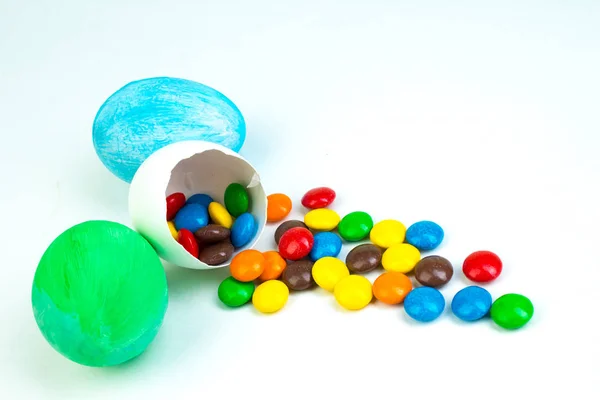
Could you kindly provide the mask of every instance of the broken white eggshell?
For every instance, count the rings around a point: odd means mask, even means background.
[[[216,201],[223,204],[225,188],[232,183],[239,183],[247,188],[250,198],[250,213],[255,217],[258,229],[256,235],[247,245],[235,250],[234,255],[246,249],[252,248],[262,234],[266,223],[267,199],[259,175],[253,166],[237,153],[223,146],[204,141],[183,141],[168,145],[156,151],[141,164],[131,183],[129,191],[129,211],[134,229],[149,241],[161,258],[178,266],[193,269],[204,269],[225,267],[229,265],[230,260],[223,264],[211,266],[200,261],[189,253],[172,237],[166,221],[166,196],[176,192],[182,192],[187,198],[198,193],[208,194]]]

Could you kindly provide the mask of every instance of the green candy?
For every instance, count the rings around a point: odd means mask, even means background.
[[[250,203],[249,195],[246,189],[240,184],[236,183],[232,183],[226,188],[224,196],[224,200],[225,206],[228,212],[234,217],[238,217],[242,214],[248,212],[249,207]]]
[[[220,283],[218,290],[218,297],[224,304],[230,307],[238,307],[248,303],[251,299],[255,290],[255,286],[253,282],[242,282],[238,281],[232,277],[228,277]]]
[[[353,242],[362,240],[369,235],[374,223],[372,218],[368,213],[360,211],[356,211],[346,215],[340,222],[338,226],[338,231],[341,237],[347,241]]]
[[[523,295],[510,293],[512,294],[505,294],[493,302],[491,309],[491,317],[494,322],[501,327],[507,329],[512,330],[520,328],[529,322],[533,315],[534,311],[534,307],[531,301]]]

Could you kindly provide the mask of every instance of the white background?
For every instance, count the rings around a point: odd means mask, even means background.
[[[4,399],[110,399],[325,398],[340,399],[469,398],[599,398],[600,351],[598,321],[600,265],[598,258],[600,117],[600,3],[596,1],[248,1],[49,1],[0,0],[0,144],[3,272],[0,282],[0,397]],[[461,324],[448,311],[433,324],[410,323],[401,308],[374,304],[356,314],[339,310],[332,297],[319,290],[294,294],[280,314],[261,316],[251,307],[228,311],[218,304],[216,288],[229,271],[198,272],[167,266],[171,302],[163,328],[147,352],[134,361],[115,368],[91,369],[72,363],[51,349],[35,326],[30,303],[31,282],[38,261],[47,245],[63,230],[87,219],[108,219],[128,224],[127,185],[111,175],[95,156],[91,139],[93,117],[105,98],[129,81],[154,76],[174,76],[198,81],[222,91],[240,107],[248,124],[248,137],[242,153],[260,170],[267,192],[284,191],[294,199],[294,216],[302,217],[298,199],[309,188],[328,184],[339,193],[334,208],[341,214],[363,208],[377,219],[396,218],[408,225],[420,219],[434,219],[446,229],[446,240],[436,253],[451,259],[457,269],[454,280],[442,290],[449,304],[455,292],[468,284],[459,268],[471,251],[487,248],[500,254],[506,267],[500,279],[487,287],[495,298],[508,291],[526,294],[535,304],[535,317],[525,329],[514,332],[499,331],[490,321]],[[267,229],[258,248],[271,249],[273,227]]]

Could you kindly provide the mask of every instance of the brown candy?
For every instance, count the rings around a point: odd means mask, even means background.
[[[197,240],[201,243],[210,244],[220,242],[230,237],[230,229],[224,227],[220,225],[214,224],[210,224],[202,228],[201,228],[195,232],[195,236]]]
[[[314,284],[312,273],[313,262],[309,260],[300,260],[291,263],[287,266],[282,275],[281,280],[287,285],[289,289],[297,291],[304,290],[311,288]]]
[[[279,244],[280,239],[283,234],[288,230],[292,228],[298,227],[307,228],[307,226],[302,221],[298,220],[290,220],[283,223],[277,228],[275,232],[274,237],[276,244]]]
[[[348,254],[346,258],[346,265],[351,272],[358,273],[365,273],[374,270],[381,264],[382,254],[382,250],[378,247],[372,244],[363,244],[353,248]]]
[[[199,260],[209,265],[218,265],[230,260],[232,256],[234,251],[234,247],[229,239],[210,245],[206,247],[201,250],[199,256]]]
[[[434,287],[438,287],[443,285],[450,281],[453,275],[453,266],[448,260],[443,257],[434,255],[425,257],[418,262],[415,267],[415,277],[418,282],[425,286]]]

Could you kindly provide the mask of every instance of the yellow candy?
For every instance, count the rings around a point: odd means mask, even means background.
[[[339,223],[341,218],[338,213],[330,209],[322,208],[312,210],[307,213],[304,218],[304,222],[309,228],[322,231],[330,231],[336,228]]]
[[[335,286],[340,280],[349,275],[349,271],[344,262],[338,258],[332,257],[323,257],[315,262],[312,269],[312,275],[314,280],[318,286],[328,291],[332,292]]]
[[[177,242],[179,238],[179,234],[173,222],[172,221],[168,221],[167,223],[172,236]]]
[[[367,306],[371,301],[373,296],[371,283],[368,279],[360,275],[349,275],[338,282],[334,289],[335,300],[343,307],[349,310],[359,310]]]
[[[406,273],[412,271],[420,259],[420,251],[415,247],[406,243],[392,245],[383,253],[382,262],[383,267],[388,271],[392,271]]]
[[[257,287],[253,293],[252,302],[255,308],[262,313],[273,313],[278,311],[286,305],[289,295],[289,289],[282,281],[276,280],[271,280],[264,282]]]
[[[402,223],[396,220],[383,220],[374,225],[370,233],[370,240],[376,245],[383,248],[388,248],[393,245],[403,243],[405,238],[406,228]]]
[[[217,202],[212,202],[209,204],[208,211],[210,216],[213,222],[226,228],[230,229],[233,223],[233,219],[232,217],[224,206]]]

